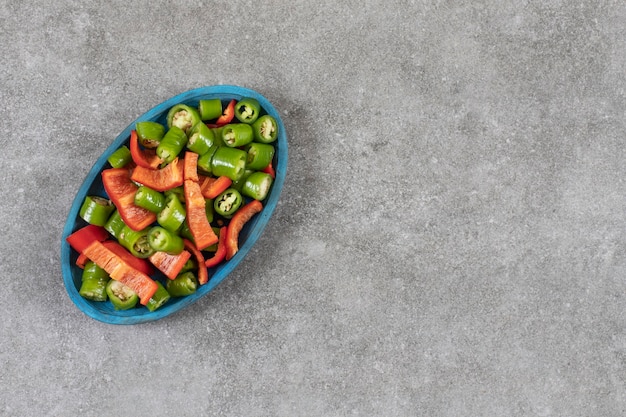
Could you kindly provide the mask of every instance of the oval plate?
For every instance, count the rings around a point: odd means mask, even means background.
[[[243,259],[253,246],[266,226],[277,204],[284,183],[287,166],[287,138],[284,126],[278,113],[268,100],[256,91],[237,86],[219,85],[198,88],[179,94],[158,105],[141,116],[126,128],[97,160],[78,191],[70,210],[63,232],[61,243],[61,261],[64,284],[71,300],[87,315],[102,322],[113,324],[136,324],[161,319],[190,305],[209,293],[231,273]],[[87,224],[78,215],[82,203],[87,195],[97,195],[106,196],[102,183],[100,174],[103,169],[110,167],[107,160],[110,155],[122,145],[128,145],[130,134],[138,121],[154,121],[165,124],[167,112],[173,105],[181,103],[197,107],[200,99],[220,98],[224,104],[233,99],[239,100],[244,97],[252,97],[258,100],[264,112],[273,116],[278,123],[279,133],[275,146],[274,164],[276,176],[269,194],[263,202],[264,209],[252,218],[242,229],[239,239],[239,250],[233,258],[217,267],[209,269],[210,277],[208,283],[199,287],[195,294],[184,297],[172,297],[164,306],[153,312],[141,307],[123,311],[116,311],[110,302],[93,302],[78,295],[83,271],[75,263],[78,255],[69,245],[66,240],[69,235]]]

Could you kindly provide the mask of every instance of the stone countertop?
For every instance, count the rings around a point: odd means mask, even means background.
[[[0,242],[0,416],[180,415],[184,416],[614,416],[626,414],[626,345],[625,124],[626,4],[618,1],[536,2],[457,1],[231,2],[81,2],[62,0],[11,2],[0,5],[0,141],[3,157],[0,166],[0,218],[4,238]],[[59,253],[62,231],[73,197],[96,159],[131,121],[157,104],[188,89],[215,84],[240,85],[261,92],[279,110],[289,136],[289,168],[280,203],[255,248],[226,281],[193,306],[165,319],[136,326],[111,326],[86,317],[70,300],[63,285]]]

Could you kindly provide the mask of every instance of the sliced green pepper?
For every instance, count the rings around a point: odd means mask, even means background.
[[[258,142],[265,143],[272,143],[277,139],[278,135],[278,125],[276,121],[273,116],[267,115],[263,115],[256,120],[253,125],[254,140]]]
[[[164,136],[165,132],[165,126],[160,123],[155,122],[151,121],[136,122],[136,131],[138,138],[140,144],[146,148],[156,148]]]
[[[123,220],[119,211],[115,210],[111,215],[106,223],[104,227],[111,235],[117,239],[125,224]]]
[[[167,115],[167,124],[168,128],[177,127],[184,131],[185,133],[195,125],[202,120],[197,110],[191,107],[184,104],[177,104],[170,109]]]
[[[165,191],[164,194],[166,198],[171,194],[175,194],[181,203],[185,203],[184,188],[184,186],[178,186]]]
[[[241,193],[246,196],[260,201],[264,200],[269,192],[273,179],[271,175],[263,172],[257,171],[248,176],[244,183],[242,187]]]
[[[110,278],[106,271],[91,261],[86,261],[82,274],[81,286],[78,293],[85,298],[94,301],[106,301],[107,299],[106,286],[110,279]]]
[[[110,200],[99,196],[86,196],[79,212],[80,217],[90,224],[98,226],[104,226],[114,210],[115,212],[115,207]]]
[[[195,275],[192,271],[188,271],[178,275],[174,280],[169,280],[166,284],[166,288],[169,294],[173,297],[178,297],[187,296],[192,294],[196,292],[198,286],[198,282]]]
[[[223,126],[219,126],[221,127],[216,127],[210,128],[213,133],[214,133],[215,141],[215,145],[220,146],[224,146],[224,143],[222,137]]]
[[[195,260],[191,258],[184,264],[184,265],[181,269],[180,273],[185,273],[183,272],[191,271],[197,268],[197,264]]]
[[[175,255],[181,253],[184,249],[184,243],[183,238],[172,232],[160,226],[153,226],[148,233],[148,241],[151,247],[156,251],[164,252]]]
[[[231,124],[225,125],[222,131],[222,140],[224,141],[224,145],[230,147],[238,147],[246,145],[253,141],[254,137],[253,130],[251,126],[247,124],[240,123],[238,124]]]
[[[222,216],[226,218],[230,218],[237,210],[241,205],[243,200],[242,196],[240,192],[233,188],[229,188],[215,198],[214,203],[214,208],[217,213]]]
[[[166,164],[168,164],[174,160],[181,152],[187,143],[188,139],[185,132],[177,126],[172,126],[165,134],[156,149],[156,153],[161,160]]]
[[[134,201],[137,206],[144,208],[154,213],[158,213],[164,208],[165,204],[165,198],[164,194],[151,188],[141,185],[137,190],[134,197]]]
[[[149,245],[148,236],[149,228],[143,229],[139,231],[132,230],[128,225],[125,225],[119,233],[118,238],[119,243],[131,252],[135,257],[145,259],[152,255],[156,251]]]
[[[274,146],[270,144],[253,142],[247,146],[247,157],[246,168],[254,170],[261,170],[268,166],[272,161],[275,151]]]
[[[198,154],[198,155],[202,155],[209,151],[210,147],[214,145],[215,141],[215,136],[212,130],[206,126],[207,125],[201,122],[192,127],[192,128],[189,132],[188,137],[187,148],[192,151]]]
[[[216,119],[222,115],[222,101],[218,98],[216,99],[203,99],[199,100],[198,109],[200,116],[201,120],[206,121]]]
[[[233,181],[239,180],[244,173],[246,166],[247,154],[244,150],[222,146],[217,148],[211,160],[211,171],[213,175],[217,177],[221,176],[225,176],[229,178]]]
[[[112,153],[110,157],[107,160],[113,168],[121,168],[127,165],[132,159],[130,149],[126,145],[122,145],[122,146]]]
[[[186,218],[186,212],[185,208],[175,193],[170,193],[166,198],[165,207],[157,215],[157,221],[160,226],[172,232],[175,232],[180,229]]]
[[[118,281],[111,279],[106,286],[106,292],[115,310],[127,310],[134,307],[138,303],[139,299],[138,295],[129,287]]]
[[[209,148],[209,150],[199,157],[197,162],[197,166],[200,171],[204,173],[210,174],[212,172],[212,168],[211,164],[213,156],[218,148],[218,145],[214,145]]]
[[[155,281],[157,284],[157,289],[154,295],[150,299],[146,305],[146,306],[151,312],[154,311],[166,303],[171,297],[166,289],[160,281]]]
[[[260,105],[257,99],[247,97],[249,98],[244,98],[238,101],[235,107],[235,116],[239,121],[243,123],[250,124],[256,121],[259,116],[260,109]]]
[[[256,171],[246,168],[243,175],[242,175],[240,179],[237,180],[232,182],[231,187],[236,189],[237,191],[241,192],[244,183],[248,176],[250,176],[253,172],[257,172]]]

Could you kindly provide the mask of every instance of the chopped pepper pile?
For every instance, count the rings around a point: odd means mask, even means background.
[[[79,214],[85,224],[67,238],[67,242],[78,254],[76,263],[83,271],[79,295],[92,301],[110,302],[116,311],[142,307],[154,312],[173,298],[194,294],[198,287],[207,283],[215,269],[238,253],[240,229],[255,215],[261,211],[275,177],[273,162],[278,129],[275,119],[263,110],[255,98],[245,98],[223,102],[219,99],[200,100],[196,108],[180,102],[168,111],[165,125],[152,121],[137,122],[128,139],[128,145],[120,146],[108,159],[110,166],[100,173],[106,195],[90,195],[85,198]]]

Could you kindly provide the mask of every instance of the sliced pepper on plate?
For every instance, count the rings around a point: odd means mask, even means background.
[[[235,99],[232,99],[223,111],[222,115],[216,120],[215,125],[216,127],[220,127],[229,123],[232,121],[235,115],[235,106],[237,102]]]
[[[126,310],[135,307],[139,300],[138,296],[132,289],[118,281],[111,279],[106,286],[106,293],[115,310]]]
[[[113,212],[115,211],[115,207],[110,200],[100,196],[86,196],[79,212],[80,217],[84,219],[87,223],[99,226],[104,226]]]
[[[225,242],[226,248],[226,260],[230,260],[238,251],[238,243],[240,231],[247,222],[256,214],[261,211],[263,207],[261,202],[257,200],[252,200],[244,206],[239,209],[233,216],[228,226],[227,237]]]
[[[201,191],[203,196],[208,199],[213,199],[226,190],[232,184],[232,180],[226,176],[221,176],[216,178],[214,177],[204,177],[201,186]]]
[[[186,266],[191,257],[191,252],[185,250],[180,253],[175,255],[169,254],[165,252],[158,251],[149,257],[150,262],[166,276],[170,279],[174,279]]]
[[[197,275],[198,282],[201,286],[208,282],[208,273],[207,269],[205,265],[205,260],[203,255],[201,251],[196,247],[194,243],[187,239],[184,239],[185,247],[188,251],[190,251],[195,258],[198,270]]]
[[[77,230],[68,236],[66,240],[73,249],[80,254],[94,241],[103,241],[108,239],[108,232],[104,227],[93,225],[87,225]]]
[[[246,97],[238,101],[235,107],[235,117],[242,123],[251,124],[257,120],[261,107],[259,103],[256,99],[250,97]]]
[[[187,222],[195,243],[197,249],[202,250],[218,242],[218,238],[212,228],[208,220],[206,212],[206,202],[203,196],[198,183],[187,179],[184,184],[187,218]]]
[[[132,129],[130,136],[130,151],[132,158],[133,162],[138,166],[150,169],[154,169],[158,168],[163,161],[156,153],[155,149],[141,149],[138,140],[138,136],[136,131]]]
[[[179,275],[175,279],[171,280],[166,283],[166,288],[169,294],[174,297],[178,297],[187,296],[192,294],[196,292],[198,284],[197,278],[192,271],[188,271]]]
[[[208,268],[216,266],[224,260],[226,255],[226,247],[225,243],[227,236],[227,226],[220,227],[219,236],[219,240],[217,245],[217,249],[213,256],[205,260],[205,266]]]
[[[156,214],[138,206],[134,202],[135,193],[137,192],[138,187],[131,179],[131,170],[124,168],[111,168],[102,171],[101,175],[104,188],[111,200],[117,208],[124,223],[134,230],[141,230],[153,223],[156,219]]]
[[[130,179],[136,182],[158,191],[164,191],[183,185],[183,178],[184,160],[176,158],[162,169],[151,169],[139,166],[135,167],[132,172]]]

